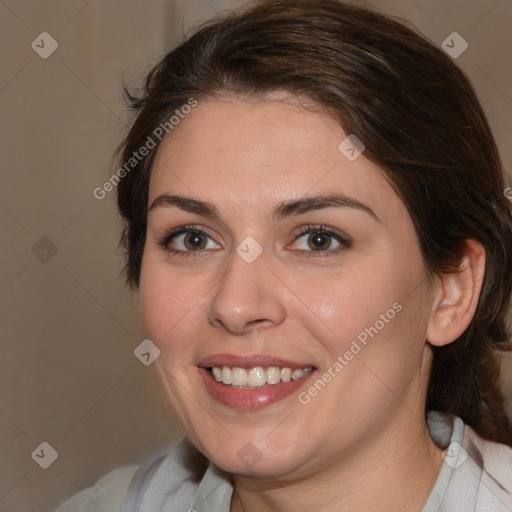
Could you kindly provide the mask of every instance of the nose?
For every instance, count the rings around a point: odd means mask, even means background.
[[[212,298],[208,312],[210,324],[231,334],[242,335],[255,330],[266,329],[281,324],[285,318],[285,307],[282,300],[283,293],[282,285],[267,267],[264,253],[251,263],[244,261],[235,251],[230,262],[230,268],[221,280]]]

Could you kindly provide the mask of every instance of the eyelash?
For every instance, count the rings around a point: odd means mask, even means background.
[[[351,241],[343,237],[337,233],[326,228],[322,225],[312,225],[308,224],[302,228],[300,232],[295,235],[294,243],[305,234],[319,234],[328,235],[340,243],[341,247],[333,250],[319,251],[314,251],[294,250],[297,252],[302,252],[311,253],[309,257],[323,257],[326,255],[335,254],[347,248],[351,247]],[[191,232],[195,232],[206,236],[212,238],[207,232],[193,225],[187,225],[170,230],[161,238],[157,241],[157,245],[171,255],[188,256],[197,256],[205,250],[203,249],[194,251],[188,250],[189,251],[178,250],[169,248],[170,242],[179,235]]]

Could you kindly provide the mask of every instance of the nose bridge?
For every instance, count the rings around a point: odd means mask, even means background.
[[[243,243],[238,248],[242,255],[234,250],[229,262],[229,270],[220,281],[213,295],[209,308],[209,320],[212,325],[223,328],[235,334],[242,334],[253,328],[267,327],[281,323],[284,319],[285,309],[281,299],[275,278],[267,267],[268,261],[263,253],[253,260],[245,258],[243,250],[249,247]]]

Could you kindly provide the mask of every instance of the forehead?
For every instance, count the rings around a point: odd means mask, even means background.
[[[372,209],[391,214],[403,214],[405,208],[378,167],[362,155],[355,159],[346,158],[347,149],[351,144],[342,128],[327,114],[306,109],[295,97],[274,98],[256,101],[233,99],[200,102],[163,140],[157,153],[151,176],[149,202],[162,193],[190,195],[218,204],[220,209],[237,204],[238,208],[251,206],[266,209],[286,198],[292,200],[309,194],[342,193],[371,204]],[[356,153],[348,151],[350,157]]]

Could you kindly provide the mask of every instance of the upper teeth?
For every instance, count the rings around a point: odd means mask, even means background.
[[[224,366],[222,367],[214,366],[212,369],[212,375],[217,381],[227,385],[251,387],[260,387],[269,384],[276,384],[280,382],[288,382],[291,380],[296,380],[301,378],[312,371],[312,367],[307,367],[303,369],[297,369],[293,370],[290,368],[268,367],[269,368],[255,367],[249,370],[237,367],[232,368]]]

